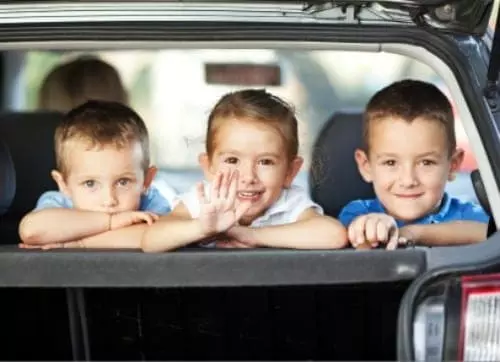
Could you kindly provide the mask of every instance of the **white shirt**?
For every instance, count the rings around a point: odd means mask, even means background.
[[[300,186],[293,185],[289,188],[283,189],[279,198],[263,215],[257,218],[251,223],[250,227],[261,227],[286,224],[295,222],[298,218],[306,209],[313,208],[319,214],[323,215],[323,209],[317,204],[311,200],[307,192]],[[189,191],[181,195],[175,200],[174,205],[182,202],[188,210],[193,219],[198,218],[200,211],[200,206],[196,189],[196,185]],[[205,182],[205,195],[209,196],[210,190],[209,183]]]

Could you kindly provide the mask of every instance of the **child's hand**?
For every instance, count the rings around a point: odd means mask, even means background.
[[[348,226],[348,238],[352,245],[358,249],[375,248],[381,243],[387,244],[387,249],[392,250],[397,248],[399,240],[399,230],[395,219],[388,215],[380,213],[373,213],[358,217]]]
[[[244,214],[251,206],[251,201],[239,203],[237,199],[238,175],[237,170],[218,173],[215,177],[211,185],[210,200],[206,199],[203,182],[197,185],[198,197],[200,204],[200,211],[199,220],[201,224],[204,235],[211,235],[225,232],[239,221]]]
[[[151,225],[158,220],[159,216],[153,213],[148,212],[136,211],[126,211],[122,212],[111,214],[110,219],[110,230],[114,230],[133,225],[139,223],[145,222],[149,225]]]
[[[253,248],[250,244],[246,244],[235,239],[228,239],[226,240],[218,240],[215,244],[216,248],[226,248],[230,249],[247,248]]]

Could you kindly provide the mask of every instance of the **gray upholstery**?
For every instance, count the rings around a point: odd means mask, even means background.
[[[62,119],[62,115],[58,113],[36,112],[27,112],[25,113],[12,113],[0,115],[0,135],[9,148],[15,170],[16,180],[15,195],[7,212],[2,216],[0,227],[2,237],[1,244],[18,242],[18,225],[21,218],[35,207],[37,199],[46,190],[56,190],[56,183],[51,179],[50,171],[55,168],[54,144],[53,139],[56,126]]]
[[[4,142],[0,140],[0,215],[5,214],[11,205],[15,194],[16,186],[16,178],[15,171],[11,156],[8,148]]]
[[[337,217],[342,208],[351,201],[356,199],[373,198],[374,194],[372,186],[361,178],[354,159],[354,150],[361,146],[362,118],[362,113],[353,111],[336,112],[324,126],[313,148],[312,160],[309,175],[309,181],[312,198],[323,207],[327,215]]]

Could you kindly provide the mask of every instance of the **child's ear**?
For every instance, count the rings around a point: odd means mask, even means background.
[[[64,177],[60,172],[56,170],[52,170],[51,173],[51,175],[53,179],[56,183],[60,192],[64,194],[65,196],[70,197],[68,188],[64,179]]]
[[[359,171],[363,179],[367,182],[372,182],[373,178],[372,177],[371,166],[367,155],[366,152],[360,149],[356,149],[355,152],[354,157]]]
[[[148,189],[153,181],[156,175],[158,170],[157,167],[153,166],[152,166],[147,169],[145,174],[144,181],[143,189],[144,191]]]
[[[199,154],[198,159],[200,165],[204,173],[204,176],[206,180],[211,181],[213,176],[212,172],[211,171],[211,166],[210,159],[207,153],[203,153]]]
[[[464,153],[463,149],[459,148],[457,148],[451,157],[450,164],[450,170],[448,176],[448,180],[452,182],[455,178],[457,172],[459,172],[459,171],[464,159]]]
[[[290,187],[293,181],[300,170],[303,164],[303,158],[301,157],[295,157],[290,163],[288,167],[287,175],[286,175],[284,187],[286,188]]]

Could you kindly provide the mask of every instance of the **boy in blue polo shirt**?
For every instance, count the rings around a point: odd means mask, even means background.
[[[147,224],[152,224],[159,216],[170,211],[169,203],[151,183],[156,173],[156,168],[150,166],[149,147],[149,139],[146,126],[138,114],[128,107],[120,103],[103,101],[89,101],[70,111],[57,128],[54,136],[57,170],[52,170],[52,175],[60,191],[48,191],[39,198],[35,210],[26,215],[20,223],[19,231],[22,242],[21,247],[40,247],[44,249],[63,247],[113,248],[138,248],[140,236]]]
[[[446,194],[445,185],[454,178],[463,160],[463,150],[456,147],[453,111],[450,103],[444,94],[432,84],[414,80],[404,80],[392,84],[375,94],[366,107],[363,123],[363,149],[355,150],[355,158],[360,172],[365,181],[373,183],[376,199],[351,201],[340,213],[339,219],[348,229],[349,240],[354,247],[368,248],[387,243],[387,249],[394,249],[400,243],[405,243],[410,239],[417,244],[432,245],[459,244],[485,240],[488,217],[481,207],[473,203],[461,201]]]

